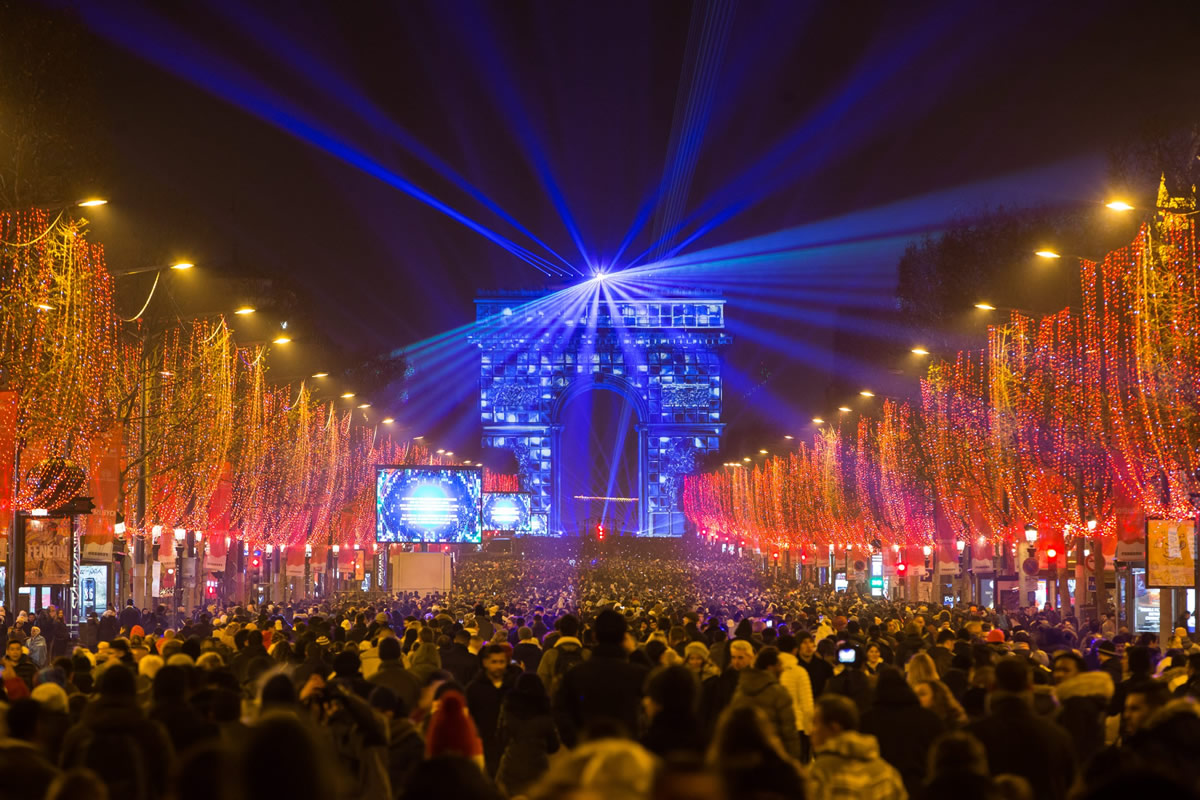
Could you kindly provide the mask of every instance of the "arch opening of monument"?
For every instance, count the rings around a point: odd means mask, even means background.
[[[568,517],[563,496],[563,411],[578,396],[596,389],[616,393],[632,406],[637,457],[636,534],[644,536],[680,536],[685,530],[680,501],[683,476],[692,472],[704,456],[719,449],[722,430],[721,350],[731,341],[724,331],[724,300],[714,295],[683,293],[627,300],[602,297],[603,286],[590,301],[569,304],[553,302],[554,294],[526,292],[478,297],[475,330],[472,337],[480,352],[480,417],[483,428],[482,447],[511,451],[515,455],[524,488],[531,493],[535,534],[560,535],[578,526]]]

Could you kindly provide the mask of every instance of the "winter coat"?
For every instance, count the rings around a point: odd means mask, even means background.
[[[426,642],[418,645],[411,658],[409,669],[420,685],[424,686],[430,675],[441,669],[441,662],[438,649],[435,644]]]
[[[990,772],[993,776],[1008,773],[1019,775],[1027,779],[1033,788],[1035,800],[1063,800],[1074,778],[1076,766],[1074,752],[1067,734],[1055,724],[1034,714],[1028,699],[1024,696],[993,692],[990,696],[988,715],[968,725],[966,731],[980,740],[987,753]]]
[[[495,778],[497,784],[509,798],[523,793],[545,773],[549,766],[549,755],[557,751],[560,743],[549,708],[538,708],[523,700],[513,697],[505,705],[499,721],[499,736],[502,752]]]
[[[832,738],[816,749],[814,759],[809,768],[809,790],[806,800],[843,800],[848,797],[857,800],[906,800],[907,795],[902,778],[897,770],[880,757],[877,740],[871,735],[848,730]]]
[[[560,733],[568,746],[575,746],[579,732],[598,719],[609,719],[618,722],[635,738],[639,732],[642,690],[647,672],[647,668],[630,662],[621,644],[597,644],[590,658],[571,668],[562,678],[555,700],[555,714]]]
[[[536,673],[543,654],[541,647],[535,642],[518,643],[514,648],[513,658],[517,662],[521,664],[526,672]]]
[[[400,717],[389,720],[387,755],[387,770],[392,788],[392,796],[397,800],[401,797],[408,779],[415,767],[423,761],[425,746],[424,741],[419,731],[411,720],[406,717]]]
[[[406,709],[410,712],[416,708],[422,686],[409,670],[405,669],[399,660],[381,661],[378,669],[366,680],[374,686],[385,686],[395,693],[404,703]]]
[[[102,696],[86,705],[79,722],[68,731],[63,742],[59,765],[65,769],[86,764],[101,773],[101,777],[108,785],[113,797],[161,797],[168,785],[167,776],[172,760],[172,747],[161,726],[147,719],[130,699]]]
[[[881,756],[899,771],[909,794],[917,794],[926,772],[928,752],[934,740],[944,732],[944,725],[935,713],[921,706],[914,695],[909,692],[905,697],[887,697],[877,694],[871,709],[861,717],[860,731],[876,738]]]
[[[803,734],[811,730],[814,710],[812,686],[808,671],[799,665],[797,657],[789,653],[780,653],[780,660],[784,667],[783,671],[779,677],[779,682],[789,693],[793,701],[793,708],[795,712],[797,730]]]
[[[741,669],[737,687],[731,702],[731,707],[754,706],[760,709],[774,728],[787,753],[794,757],[799,757],[800,745],[792,696],[769,671],[752,668]]]
[[[49,655],[45,637],[40,634],[29,637],[26,643],[29,651],[29,657],[37,668],[40,669],[48,665]]]
[[[704,756],[707,740],[703,727],[695,717],[689,714],[673,714],[667,711],[660,711],[651,719],[647,731],[639,742],[649,751],[664,758],[673,754],[684,753],[700,758]]]
[[[470,683],[481,669],[479,656],[471,653],[467,647],[460,643],[455,642],[439,649],[442,668],[450,672],[458,683],[464,687]]]
[[[499,733],[499,721],[504,700],[520,673],[520,668],[510,664],[510,671],[506,673],[499,687],[495,686],[485,672],[481,672],[466,689],[466,696],[468,709],[475,724],[477,732],[483,744],[486,767],[489,775],[494,775],[503,751]]]

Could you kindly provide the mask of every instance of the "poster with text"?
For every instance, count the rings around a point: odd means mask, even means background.
[[[1195,578],[1194,525],[1192,521],[1148,519],[1146,525],[1147,586],[1159,588],[1178,588],[1193,587]]]
[[[45,518],[32,518],[26,521],[25,540],[25,571],[23,584],[28,585],[61,585],[70,583],[71,556],[70,551],[70,523],[68,519]]]

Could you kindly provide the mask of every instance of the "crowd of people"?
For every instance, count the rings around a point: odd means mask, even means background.
[[[2,620],[8,643],[0,668],[5,736],[0,742],[0,796],[18,798],[212,798],[216,797],[359,798],[804,798],[1052,800],[1117,796],[1138,789],[1189,799],[1200,789],[1200,650],[1183,629],[1162,649],[1156,637],[1135,637],[1107,619],[1085,623],[1032,609],[1000,615],[975,605],[957,608],[890,602],[772,578],[747,561],[681,551],[674,557],[627,549],[616,555],[470,556],[458,563],[452,593],[270,606],[201,608],[173,628],[163,610],[108,609],[74,642],[53,610]]]

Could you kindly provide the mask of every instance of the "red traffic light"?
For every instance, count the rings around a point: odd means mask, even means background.
[[[779,551],[775,551],[772,555],[773,559],[779,559],[780,555]]]
[[[906,573],[908,564],[903,563],[897,563],[896,570],[898,574],[902,575]]]
[[[1047,559],[1056,559],[1057,555],[1057,550],[1053,547],[1049,547],[1046,551]]]

